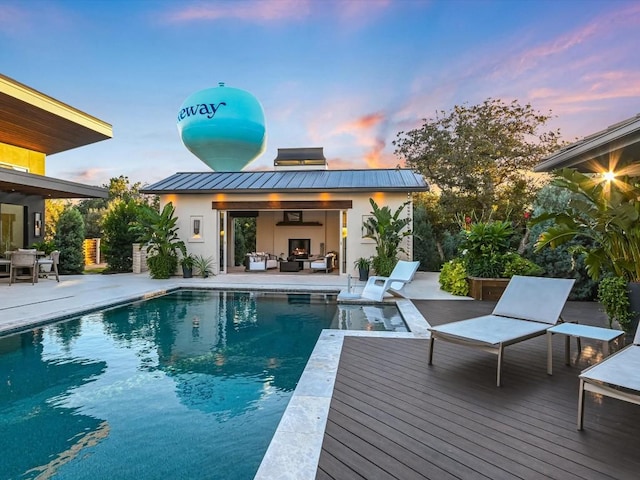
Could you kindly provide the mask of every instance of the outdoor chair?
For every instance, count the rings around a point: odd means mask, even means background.
[[[501,373],[504,347],[545,334],[546,330],[557,323],[575,280],[535,277],[513,276],[492,313],[488,315],[449,323],[429,328],[431,333],[428,365],[433,365],[434,343],[436,339],[466,346],[478,348],[498,355],[497,376],[497,386],[501,386]]]
[[[399,260],[389,277],[375,276],[370,276],[361,294],[362,298],[373,300],[378,302],[382,301],[386,292],[388,292],[394,296],[404,297],[404,288],[407,283],[411,282],[420,264],[420,261],[412,262]]]
[[[53,251],[48,258],[42,258],[37,260],[38,265],[38,269],[40,270],[40,266],[45,265],[50,265],[51,270],[55,275],[56,281],[59,282],[58,266],[60,251]],[[45,274],[48,279],[48,273],[45,273]]]
[[[0,258],[0,277],[8,277],[10,274],[10,269],[11,261],[8,259]]]
[[[9,285],[10,285],[17,280],[27,280],[31,279],[32,285],[37,281],[37,274],[38,272],[36,252],[35,251],[19,251],[12,252],[10,260],[11,261],[9,279]],[[20,273],[28,270],[28,274]]]
[[[632,344],[606,358],[602,361],[582,371],[580,375],[577,428],[579,430],[583,430],[585,392],[587,391],[640,405],[640,329],[638,329]]]
[[[327,253],[327,256],[319,257],[310,262],[310,269],[313,271],[318,271],[323,270],[327,273],[331,272],[335,267],[335,254]]]

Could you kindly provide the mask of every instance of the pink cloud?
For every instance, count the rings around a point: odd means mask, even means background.
[[[294,18],[304,18],[310,14],[311,6],[311,0],[280,0],[276,1],[238,1],[219,3],[203,3],[187,5],[185,7],[165,15],[166,21],[178,23],[196,21],[207,21],[223,19],[236,19],[261,22],[268,22]]]
[[[535,68],[542,62],[575,50],[576,48],[590,45],[594,42],[601,43],[608,35],[624,28],[636,28],[640,23],[640,5],[633,5],[627,8],[612,11],[607,15],[600,15],[593,21],[581,27],[556,38],[551,41],[528,50],[515,53],[509,58],[500,62],[500,66],[495,71],[493,77],[499,77],[505,76],[513,77],[521,75],[525,72]]]

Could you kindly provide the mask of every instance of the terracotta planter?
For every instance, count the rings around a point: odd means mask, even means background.
[[[499,300],[506,287],[510,280],[507,278],[492,278],[468,277],[467,280],[469,284],[469,295],[476,300]]]

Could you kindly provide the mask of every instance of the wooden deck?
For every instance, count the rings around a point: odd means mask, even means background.
[[[542,336],[507,348],[503,368],[503,387],[495,387],[496,356],[472,349],[436,341],[433,367],[427,366],[428,340],[345,337],[316,479],[477,479],[640,479],[640,406],[587,394],[585,428],[581,433],[576,430],[578,375],[580,370],[601,357],[599,345],[583,340],[583,353],[577,366],[564,366],[564,340],[554,335],[554,376],[546,375],[546,337]],[[473,301],[415,301],[416,305],[432,325],[491,312],[494,303]],[[564,313],[565,320],[579,319],[581,323],[602,324],[604,318],[595,303],[568,303]]]

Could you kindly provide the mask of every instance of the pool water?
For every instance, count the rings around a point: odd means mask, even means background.
[[[386,321],[378,317],[365,327],[360,315],[337,307],[334,297],[323,295],[272,295],[242,292],[180,291],[168,295],[82,316],[0,339],[0,479],[38,478],[75,479],[252,479],[323,327],[352,328],[345,319],[357,318],[363,328],[379,329],[395,321],[393,311]]]

